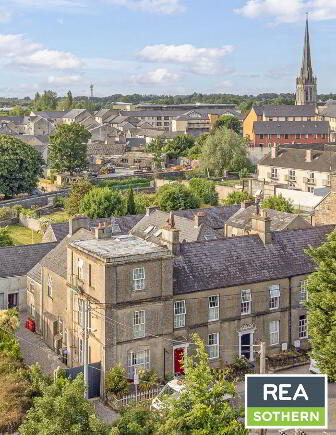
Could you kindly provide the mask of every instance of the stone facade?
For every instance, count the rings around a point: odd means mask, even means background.
[[[313,224],[316,225],[336,224],[336,175],[335,173],[330,176],[331,184],[331,190],[320,202],[315,208],[313,218]]]

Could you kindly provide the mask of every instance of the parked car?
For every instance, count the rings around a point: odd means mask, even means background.
[[[315,360],[311,358],[310,360],[310,364],[309,369],[310,373],[319,374],[321,374],[321,372],[319,368],[317,367],[316,360]]]

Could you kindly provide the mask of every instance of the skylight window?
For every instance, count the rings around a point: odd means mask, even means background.
[[[161,235],[162,231],[162,229],[160,229],[156,231],[155,230],[154,235],[155,237],[159,237]]]
[[[152,225],[148,226],[144,231],[144,233],[148,234],[156,227]]]

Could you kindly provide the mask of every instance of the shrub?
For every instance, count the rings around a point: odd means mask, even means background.
[[[54,207],[63,208],[65,204],[65,200],[66,198],[58,196],[57,196],[53,198],[53,203]]]
[[[216,192],[215,183],[210,180],[198,178],[193,178],[189,183],[190,188],[193,193],[200,199],[202,203],[211,205],[213,206],[218,204],[218,193]]]
[[[158,376],[155,370],[153,369],[147,370],[143,369],[139,369],[139,387],[141,391],[149,391],[154,388],[154,386],[158,384]]]
[[[173,183],[161,187],[157,195],[159,205],[161,210],[166,211],[179,210],[200,208],[200,201],[190,189],[180,184]]]
[[[4,208],[0,208],[0,220],[3,219],[8,219],[12,217],[13,213],[12,209],[9,207],[2,207]]]
[[[126,372],[124,368],[119,365],[111,368],[106,372],[105,378],[105,388],[107,393],[111,393],[118,397],[125,395],[128,391],[128,384]]]
[[[234,205],[239,204],[244,201],[249,201],[249,200],[253,201],[255,199],[245,191],[236,191],[230,193],[227,198],[224,202],[225,205]]]
[[[266,200],[263,201],[262,207],[265,208],[273,209],[279,211],[290,213],[294,213],[294,209],[292,201],[288,200],[287,200],[280,195],[281,196],[275,196],[271,197]]]
[[[1,247],[8,246],[13,246],[14,244],[12,237],[10,236],[8,227],[0,227],[0,245]]]
[[[119,193],[106,187],[104,188],[94,188],[88,192],[80,202],[80,212],[92,219],[103,218],[114,216],[122,216],[126,214],[126,199]]]
[[[151,194],[139,193],[141,194],[136,194],[135,197],[136,214],[143,214],[146,212],[146,208],[152,206],[159,206],[157,196],[156,194]]]

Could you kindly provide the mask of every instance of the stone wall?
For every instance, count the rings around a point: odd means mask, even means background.
[[[19,223],[19,218],[12,218],[10,219],[1,220],[0,223],[0,227],[5,227],[10,225],[14,225]]]
[[[37,232],[40,232],[41,230],[41,224],[39,218],[35,218],[28,216],[25,215],[21,213],[19,217],[19,223],[25,227]]]

